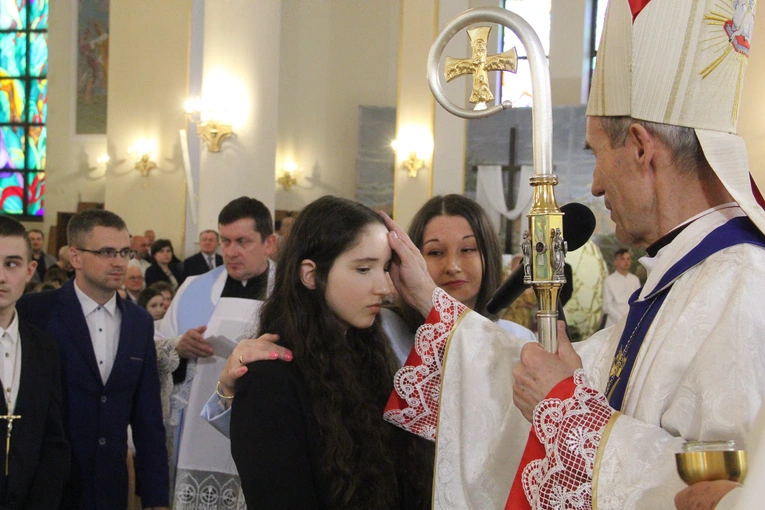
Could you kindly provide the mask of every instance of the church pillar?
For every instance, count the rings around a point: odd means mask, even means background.
[[[435,139],[433,159],[433,174],[432,195],[441,195],[453,193],[462,194],[464,190],[467,131],[467,121],[448,112],[437,104],[435,110],[435,124],[434,129]],[[467,101],[473,80],[470,76],[447,83],[442,78],[442,87],[454,103],[464,108],[473,108]],[[438,18],[438,32],[457,16],[471,7],[469,0],[439,1]],[[464,31],[450,41],[445,50],[446,55],[462,58],[471,53],[467,37]],[[496,33],[493,38],[496,42]]]
[[[393,210],[394,218],[402,227],[406,227],[415,213],[432,194],[433,162],[432,149],[434,128],[435,102],[428,85],[425,71],[428,52],[436,35],[437,19],[437,3],[430,0],[401,0],[401,14],[396,131],[396,138],[402,145],[397,154],[394,172],[394,199]],[[401,165],[417,147],[425,149],[418,155],[424,164],[415,177],[410,177],[408,172]]]
[[[152,0],[112,0],[110,4],[109,64],[109,92],[107,110],[107,149],[110,157],[105,182],[105,207],[121,216],[132,233],[142,233],[146,229],[155,229],[157,237],[170,239],[178,252],[182,252],[184,189],[184,175],[178,132],[184,125],[183,98],[186,93],[188,68],[189,6],[188,2],[159,2]],[[157,166],[145,176],[135,169],[136,157],[128,154],[128,148],[137,144],[152,149],[151,159]]]
[[[217,217],[221,208],[232,199],[245,195],[259,199],[273,212],[275,203],[275,159],[277,140],[281,4],[280,0],[230,0],[226,2],[205,1],[202,79],[202,100],[226,110],[225,114],[232,123],[233,136],[223,141],[220,152],[210,152],[203,142],[201,150],[198,195],[198,232],[207,228],[217,228]],[[194,132],[194,126],[190,125],[191,136]]]

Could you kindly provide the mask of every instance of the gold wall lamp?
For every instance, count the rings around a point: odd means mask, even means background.
[[[140,171],[143,177],[147,177],[152,169],[156,169],[157,165],[152,159],[155,153],[154,144],[148,141],[143,140],[135,143],[128,148],[128,153],[136,162],[134,168]]]
[[[433,145],[432,137],[428,130],[413,128],[404,128],[399,133],[398,139],[392,142],[391,146],[396,153],[399,159],[402,168],[406,170],[410,178],[416,178],[420,169],[425,167],[427,160],[431,157],[433,150]]]
[[[197,126],[197,135],[206,142],[209,152],[220,152],[220,145],[224,139],[232,135],[232,127],[230,123],[226,123],[221,120],[223,113],[216,113],[210,108],[204,108],[200,97],[188,98],[185,105],[187,120]]]
[[[285,191],[289,191],[291,187],[297,184],[297,178],[302,172],[302,171],[295,162],[287,162],[283,167],[283,171],[281,176],[276,181],[283,187]]]

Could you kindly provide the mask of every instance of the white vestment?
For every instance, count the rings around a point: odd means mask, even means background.
[[[177,464],[173,507],[177,510],[204,510],[218,508],[246,508],[235,465],[230,453],[230,442],[211,427],[199,416],[211,392],[215,391],[218,379],[226,360],[218,355],[207,358],[189,359],[185,381],[177,385],[171,398],[171,427],[180,426],[180,434],[176,441]],[[257,310],[263,301],[234,298],[220,298],[228,275],[223,265],[209,272],[187,279],[181,287],[157,330],[155,338],[177,338],[189,328],[217,323],[222,316],[230,323],[232,314],[240,321],[240,334],[251,334],[257,330]],[[272,291],[275,264],[269,263],[267,294]],[[194,296],[186,295],[195,283]],[[193,299],[194,308],[190,313],[188,308]],[[204,336],[217,333],[208,329]],[[197,288],[204,281],[203,289]]]
[[[742,243],[719,251],[677,278],[646,336],[631,374],[622,409],[598,433],[599,447],[591,465],[592,497],[599,509],[674,509],[673,497],[684,485],[676,472],[674,454],[685,440],[745,440],[765,395],[765,316],[759,308],[765,297],[765,249]],[[442,335],[437,325],[430,330],[443,337],[443,367],[438,360],[430,365],[431,376],[440,371],[440,403],[437,410],[438,425],[434,508],[504,508],[531,427],[512,402],[513,370],[524,342],[505,333],[476,313],[459,311],[459,317],[447,318],[447,329]],[[684,230],[654,258],[642,261],[649,271],[641,299],[656,286],[662,275],[714,228],[743,213],[739,208],[723,207],[708,211]],[[614,356],[626,319],[613,328],[606,329],[575,345],[592,388],[604,393]],[[414,418],[403,411],[386,411],[386,419],[403,425]],[[396,386],[398,394],[412,396],[411,390]],[[424,350],[419,331],[414,348]],[[433,302],[445,306],[437,290]],[[573,453],[578,448],[576,441],[567,444]],[[441,339],[430,337],[429,342],[437,345]],[[411,367],[403,367],[397,377]]]

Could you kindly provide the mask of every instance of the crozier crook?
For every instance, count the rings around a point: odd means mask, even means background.
[[[550,352],[557,352],[557,310],[558,294],[565,281],[562,266],[566,251],[563,228],[563,214],[557,205],[554,193],[557,177],[552,172],[552,109],[549,72],[543,46],[533,28],[520,16],[496,6],[467,10],[449,23],[436,38],[428,55],[427,72],[430,88],[436,99],[446,110],[457,116],[468,119],[484,118],[512,107],[509,101],[482,109],[487,98],[485,78],[487,71],[498,70],[514,71],[514,50],[496,55],[487,55],[484,48],[489,29],[469,31],[474,54],[471,59],[453,59],[447,57],[445,77],[448,81],[462,74],[480,73],[479,79],[474,78],[473,97],[479,99],[477,110],[467,110],[456,105],[446,97],[439,78],[440,61],[446,45],[459,31],[477,23],[496,23],[510,29],[517,35],[527,52],[532,82],[533,164],[536,173],[529,180],[534,190],[532,206],[528,215],[528,230],[524,234],[523,248],[525,271],[524,282],[533,286],[539,305],[538,316],[538,342]],[[456,63],[463,63],[458,73],[455,69]],[[484,37],[477,45],[477,37]]]

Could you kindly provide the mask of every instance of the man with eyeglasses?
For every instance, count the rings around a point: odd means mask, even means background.
[[[125,274],[124,289],[124,298],[136,304],[140,294],[144,287],[144,277],[139,267],[131,265],[129,265]]]
[[[130,238],[124,221],[114,213],[102,210],[86,210],[74,216],[67,226],[70,260],[76,272],[75,277],[58,290],[28,295],[18,302],[17,309],[21,317],[45,329],[58,343],[61,357],[67,434],[72,448],[72,478],[64,493],[62,507],[107,509],[126,508],[128,491],[127,454],[127,427],[132,426],[138,475],[141,481],[141,498],[144,508],[166,508],[168,504],[168,469],[157,367],[153,321],[146,311],[119,297],[117,291],[122,285],[131,255]]]

